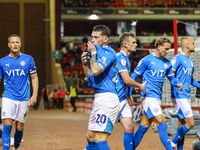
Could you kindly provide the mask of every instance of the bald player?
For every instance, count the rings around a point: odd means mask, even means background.
[[[178,118],[178,129],[176,134],[172,140],[172,146],[175,150],[175,144],[177,144],[177,150],[183,150],[184,138],[185,134],[191,129],[194,127],[195,123],[194,124],[194,119],[191,107],[191,84],[192,86],[200,88],[200,84],[193,78],[194,67],[194,63],[189,57],[192,52],[195,52],[195,45],[193,39],[190,37],[182,37],[180,41],[180,45],[182,49],[182,52],[174,57],[171,62],[172,64],[172,71],[174,72],[175,76],[178,80],[178,82],[183,84],[183,91],[179,91],[178,87],[174,87],[174,85],[171,89],[171,95],[173,104],[177,112]]]

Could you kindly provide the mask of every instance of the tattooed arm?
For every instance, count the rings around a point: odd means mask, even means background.
[[[92,75],[95,76],[99,75],[102,71],[103,73],[103,70],[97,61],[97,52],[95,47],[89,40],[88,45],[88,49],[91,53],[91,59],[90,66]]]

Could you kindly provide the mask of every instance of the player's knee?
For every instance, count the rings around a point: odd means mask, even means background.
[[[125,132],[129,133],[133,133],[134,129],[134,127],[133,123],[131,124],[130,124],[124,127]]]
[[[17,120],[16,125],[17,130],[23,130],[24,126],[24,123],[22,123],[18,121]]]
[[[86,134],[86,136],[87,140],[91,141],[95,141],[95,136],[94,132],[90,131],[89,130]]]
[[[195,125],[194,121],[193,123],[192,121],[188,126],[188,128],[189,130],[193,128]]]
[[[96,143],[102,141],[107,141],[107,137],[108,138],[110,134],[109,133],[101,132],[96,132],[95,135],[95,141]]]

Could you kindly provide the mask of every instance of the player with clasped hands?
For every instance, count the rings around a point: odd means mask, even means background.
[[[90,64],[88,68],[87,62],[89,65],[87,52],[83,52],[81,56],[84,72],[88,80],[88,85],[95,90],[95,97],[94,99],[92,111],[90,115],[88,126],[88,130],[86,135],[88,142],[88,144],[85,149],[88,150],[110,150],[109,146],[107,142],[107,139],[112,132],[115,123],[117,119],[117,116],[119,112],[119,100],[117,95],[116,86],[117,64],[117,59],[115,51],[111,47],[107,46],[107,42],[110,35],[110,31],[109,28],[103,25],[98,25],[93,28],[92,35],[92,41],[87,43],[88,47],[88,51],[91,53]]]

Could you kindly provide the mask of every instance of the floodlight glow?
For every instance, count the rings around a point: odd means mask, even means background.
[[[131,24],[131,26],[136,26],[137,22],[135,21],[134,20]]]
[[[93,14],[89,16],[88,19],[93,20],[98,20],[100,18],[95,14]]]

